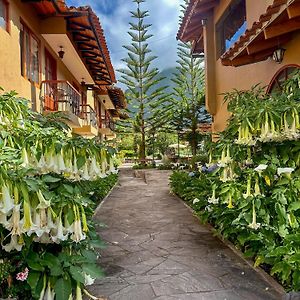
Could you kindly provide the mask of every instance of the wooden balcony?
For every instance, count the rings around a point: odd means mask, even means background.
[[[44,113],[57,112],[63,112],[66,116],[68,120],[68,124],[72,127],[80,127],[80,119],[79,121],[81,111],[80,107],[81,99],[81,94],[67,81],[62,81],[58,80],[54,81],[52,80],[50,81],[43,81],[41,85],[41,93],[42,109]]]
[[[87,104],[83,104],[85,105],[80,105],[80,117],[82,121],[82,127],[78,128],[73,128],[73,132],[77,134],[88,136],[97,136],[98,134],[98,122],[95,110],[89,105]]]
[[[100,133],[107,136],[114,136],[115,127],[115,123],[110,119],[108,119],[102,118],[101,123],[101,125],[99,129],[99,133]]]

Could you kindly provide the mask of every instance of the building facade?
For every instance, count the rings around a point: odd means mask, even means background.
[[[121,116],[120,110],[126,107],[125,97],[121,89],[115,87],[116,80],[105,38],[99,19],[90,7],[68,7],[64,1],[60,0],[0,0],[0,86],[6,91],[15,90],[20,96],[31,100],[31,106],[34,111],[45,113],[60,111],[66,114],[73,132],[87,137],[100,136],[104,139],[114,138],[114,120]]]
[[[244,0],[190,0],[188,7],[178,33],[177,38],[184,42],[193,42],[193,55],[197,56],[204,52],[206,73],[206,106],[213,118],[212,131],[217,133],[225,129],[229,115],[223,94],[234,89],[242,90],[249,89],[256,84],[260,84],[265,87],[267,92],[280,88],[281,83],[296,69],[300,68],[300,0],[266,0],[262,1]]]

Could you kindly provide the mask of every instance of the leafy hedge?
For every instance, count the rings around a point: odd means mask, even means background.
[[[14,92],[0,94],[0,240],[1,244],[0,261],[0,298],[13,297],[24,300],[29,299],[68,300],[75,296],[78,300],[83,298],[83,293],[93,299],[85,288],[104,274],[97,265],[98,249],[104,246],[96,233],[95,226],[92,220],[94,210],[100,199],[104,197],[116,181],[115,159],[114,150],[103,145],[96,139],[85,139],[79,136],[71,137],[67,126],[61,121],[62,115],[54,115],[44,116],[31,111],[26,100],[19,98]]]
[[[222,236],[231,241],[247,255],[255,260],[255,266],[261,266],[282,283],[287,290],[300,290],[300,140],[300,126],[299,122],[300,104],[300,76],[298,72],[287,83],[283,91],[277,94],[267,95],[257,86],[252,91],[234,92],[226,95],[229,109],[232,114],[227,128],[216,143],[209,145],[207,150],[210,155],[210,162],[206,165],[199,169],[200,173],[174,172],[171,178],[172,190],[190,204],[199,214],[203,220],[211,223]]]

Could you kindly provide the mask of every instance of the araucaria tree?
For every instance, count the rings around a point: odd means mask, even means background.
[[[209,117],[205,110],[204,102],[205,98],[204,93],[204,73],[203,60],[200,58],[196,58],[191,55],[191,44],[179,42],[177,51],[178,57],[176,71],[174,75],[173,82],[175,83],[174,92],[174,98],[176,105],[173,105],[174,112],[173,117],[173,125],[177,128],[184,129],[187,133],[187,140],[189,141],[192,151],[193,156],[196,155],[198,142],[200,136],[198,132],[197,133],[198,124],[204,121],[208,121]],[[185,1],[185,5],[181,5],[184,12],[189,1]],[[174,124],[179,121],[181,124]]]
[[[131,108],[131,126],[133,133],[134,133],[140,136],[139,143],[139,159],[144,163],[146,156],[146,141],[149,129],[150,129],[150,121],[157,105],[162,102],[166,95],[164,92],[165,88],[159,84],[163,78],[159,76],[159,70],[152,66],[153,62],[157,57],[152,55],[149,46],[148,41],[153,35],[149,33],[150,24],[146,24],[144,20],[149,16],[149,12],[141,10],[141,5],[146,0],[132,0],[136,5],[136,10],[130,12],[132,17],[135,21],[129,23],[130,27],[128,34],[131,36],[131,45],[122,46],[128,50],[128,56],[121,61],[126,62],[126,68],[118,70],[122,75],[120,81],[127,86],[126,98]]]

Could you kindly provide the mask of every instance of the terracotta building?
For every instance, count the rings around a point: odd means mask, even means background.
[[[184,42],[193,42],[193,55],[198,56],[204,53],[206,74],[206,106],[213,118],[212,132],[222,131],[226,126],[226,122],[229,115],[226,106],[223,102],[223,93],[238,89],[249,89],[256,84],[260,83],[266,87],[266,92],[271,92],[274,88],[278,89],[283,81],[296,69],[300,67],[300,0],[191,0],[188,7],[176,38]]]
[[[105,38],[99,19],[90,7],[68,7],[63,0],[0,0],[0,85],[5,91],[16,90],[20,96],[31,100],[32,109],[44,113],[59,111],[65,112],[69,118],[69,124],[75,133],[87,136],[100,136],[104,139],[114,138],[114,120],[122,116],[121,109],[125,108],[126,104],[123,91],[115,86],[116,80]]]

